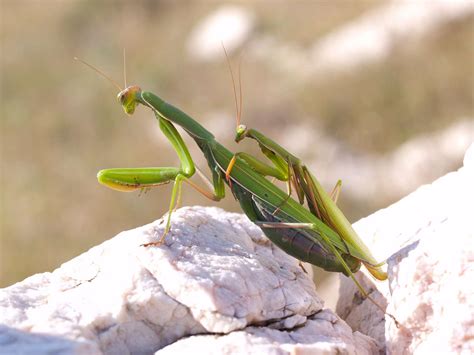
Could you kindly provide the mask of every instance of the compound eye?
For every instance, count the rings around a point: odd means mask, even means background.
[[[117,100],[122,104],[124,103],[126,99],[127,89],[123,90],[117,94]]]

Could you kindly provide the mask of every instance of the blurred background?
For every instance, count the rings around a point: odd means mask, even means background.
[[[243,150],[258,154],[254,141],[234,144],[235,106],[230,75],[220,42],[225,44],[236,73],[240,61],[243,99],[242,122],[267,134],[304,160],[329,190],[340,177],[343,181],[340,205],[352,222],[384,207],[426,183],[462,166],[463,153],[474,139],[473,110],[474,9],[471,1],[394,2],[390,1],[338,2],[313,1],[285,2],[235,2],[224,5],[220,2],[124,1],[5,1],[1,2],[1,240],[0,288],[9,285],[37,272],[50,271],[71,258],[125,230],[151,222],[165,214],[170,199],[170,185],[143,194],[115,192],[96,183],[96,172],[104,167],[177,166],[179,161],[149,111],[139,108],[133,117],[127,118],[116,100],[117,88],[72,58],[77,56],[95,65],[123,85],[122,49],[127,53],[127,81],[157,94],[190,114],[216,135],[217,139],[232,150]],[[231,195],[220,203],[212,203],[188,187],[184,188],[182,205],[217,205],[229,211],[240,211]],[[197,165],[206,168],[203,158],[192,141],[186,137]]]

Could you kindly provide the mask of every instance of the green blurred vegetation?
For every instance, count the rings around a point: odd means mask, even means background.
[[[2,2],[1,61],[1,252],[0,287],[8,285],[36,272],[49,271],[65,261],[125,229],[130,229],[158,218],[166,211],[170,194],[169,185],[142,195],[118,193],[97,184],[95,176],[100,168],[177,165],[177,159],[169,144],[163,138],[149,112],[140,109],[131,119],[125,116],[116,101],[116,89],[93,72],[72,59],[76,55],[96,65],[121,83],[122,73],[122,47],[127,49],[128,80],[160,95],[198,119],[212,131],[216,129],[218,138],[233,148],[234,104],[226,62],[198,63],[190,59],[185,49],[185,43],[191,29],[219,3],[193,2],[141,1],[137,2],[53,1]],[[395,50],[388,60],[360,68],[356,71],[327,76],[298,88],[264,62],[244,58],[242,69],[244,84],[244,115],[246,123],[277,137],[301,119],[317,119],[327,132],[357,150],[375,152],[388,151],[414,135],[445,127],[460,117],[473,115],[473,21],[470,17],[426,38],[423,42],[409,43]],[[288,4],[259,2],[254,5],[242,3],[255,11],[258,19],[258,31],[304,47],[373,6],[374,2],[355,3],[299,2]],[[186,187],[182,201],[184,205],[213,204]],[[380,207],[367,204],[348,210],[348,216],[361,217]],[[240,211],[231,197],[217,205],[228,210]],[[214,113],[223,113],[222,121],[206,120]],[[191,143],[198,164],[204,166],[202,157]],[[354,206],[354,201],[342,200],[343,208]],[[222,133],[227,126],[229,133]]]

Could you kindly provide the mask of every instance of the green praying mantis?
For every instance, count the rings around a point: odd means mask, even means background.
[[[180,160],[180,167],[126,168],[102,169],[97,176],[100,183],[110,188],[121,191],[141,190],[173,182],[173,186],[166,225],[161,239],[144,246],[161,245],[170,229],[172,213],[179,199],[183,182],[187,183],[208,198],[217,201],[225,197],[225,184],[228,186],[244,212],[252,222],[258,225],[270,240],[287,253],[302,261],[308,262],[329,271],[342,273],[352,278],[363,295],[368,298],[385,313],[383,308],[374,301],[353,275],[363,264],[374,277],[380,280],[385,280],[387,275],[362,241],[357,235],[344,215],[336,205],[340,182],[336,186],[335,192],[331,196],[326,193],[314,176],[301,161],[271,139],[258,132],[238,124],[236,142],[246,137],[254,139],[258,142],[263,152],[272,162],[274,166],[267,165],[247,153],[233,153],[219,143],[211,133],[195,120],[182,111],[151,92],[143,91],[137,86],[129,86],[122,90],[118,84],[94,67],[80,60],[85,64],[110,80],[121,90],[117,97],[127,115],[132,115],[140,104],[152,110],[163,133],[171,143]],[[212,175],[212,191],[206,190],[190,180],[197,170],[188,149],[175,125],[180,126],[196,143],[204,155]],[[285,192],[273,184],[266,176],[272,176],[287,182],[289,191]],[[295,188],[299,202],[291,197],[291,188]],[[305,200],[309,208],[303,206]]]
[[[358,246],[367,255],[371,255],[369,250],[358,236],[350,223],[336,204],[339,195],[342,182],[338,181],[330,195],[326,192],[317,179],[302,162],[302,161],[278,144],[255,129],[250,129],[243,125],[237,124],[235,141],[239,142],[246,138],[254,139],[258,144],[263,154],[272,162],[273,166],[264,163],[244,152],[239,152],[235,154],[226,171],[226,177],[229,175],[237,158],[243,159],[257,171],[264,175],[269,176],[288,183],[288,196],[290,196],[292,187],[294,189],[301,205],[306,201],[308,207],[312,214],[336,231],[341,236],[342,240],[351,242]],[[387,274],[380,269],[380,264],[373,264],[369,261],[360,260],[376,280],[383,280],[387,279]],[[295,224],[289,223],[268,223],[263,226],[269,228],[295,228]]]

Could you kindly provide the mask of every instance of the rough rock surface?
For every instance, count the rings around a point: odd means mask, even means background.
[[[140,244],[158,240],[163,231],[164,223],[163,219],[142,227],[124,232],[66,263],[52,273],[38,274],[0,291],[0,353],[118,354],[129,353],[150,354],[167,346],[206,350],[203,346],[215,351],[272,353],[290,351],[301,348],[326,353],[374,353],[379,351],[374,340],[352,330],[340,319],[330,311],[322,309],[323,303],[316,294],[313,282],[297,261],[273,246],[257,227],[240,214],[228,213],[216,208],[193,207],[180,209],[173,214],[171,231],[162,246],[144,247]]]
[[[341,281],[341,297],[336,310],[353,328],[373,337],[386,346],[387,353],[474,353],[474,265],[474,182],[474,143],[466,153],[463,167],[457,171],[446,175],[429,185],[424,186],[391,206],[357,222],[354,226],[357,231],[380,256],[388,256],[395,251],[388,261],[389,271],[389,283],[374,283],[359,272],[358,276],[372,289],[378,288],[388,301],[387,311],[395,316],[402,325],[399,329],[389,318],[384,322],[382,312],[377,312],[367,300],[362,301],[351,281],[343,277]],[[384,299],[378,291],[374,295],[382,303]]]
[[[250,326],[240,331],[233,332],[224,336],[210,335],[197,335],[179,341],[161,350],[158,354],[233,354],[237,353],[242,354],[326,354],[341,353],[345,354],[372,353],[378,353],[373,339],[363,336],[359,333],[352,333],[352,329],[331,311],[326,309],[308,318],[302,327],[294,327],[294,321],[286,325],[280,322],[263,327]],[[288,318],[284,322],[292,319]]]

